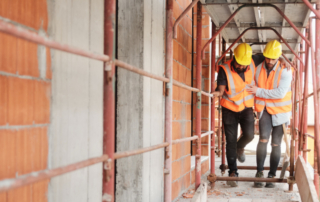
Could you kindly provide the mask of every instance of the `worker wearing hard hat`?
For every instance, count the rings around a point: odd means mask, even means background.
[[[256,178],[263,178],[264,163],[267,152],[267,144],[271,134],[272,138],[271,143],[272,149],[270,159],[270,170],[268,174],[268,178],[274,178],[276,175],[276,171],[280,160],[281,152],[281,141],[283,136],[284,130],[283,124],[288,123],[290,119],[292,106],[291,95],[291,91],[292,69],[282,68],[278,60],[282,53],[282,49],[281,45],[276,39],[267,43],[263,53],[265,57],[265,61],[256,67],[255,81],[257,86],[252,85],[246,90],[249,92],[255,94],[255,109],[258,113],[259,121],[259,136],[260,134],[259,142],[257,146],[257,169]],[[254,182],[254,187],[262,187],[265,183],[258,182]],[[276,185],[267,182],[265,187],[272,188]]]
[[[229,170],[229,177],[238,177],[237,168],[237,157],[240,162],[244,162],[245,158],[244,153],[244,147],[254,138],[254,116],[252,108],[254,104],[254,95],[247,92],[246,87],[249,84],[254,84],[254,79],[255,67],[264,60],[264,56],[256,56],[256,58],[252,58],[252,49],[247,43],[241,43],[234,50],[234,58],[219,66],[219,71],[217,81],[217,87],[219,96],[222,96],[221,100],[222,112],[222,117],[226,138],[226,152]],[[238,124],[240,124],[243,134],[237,143]],[[237,181],[228,181],[227,184],[233,187],[237,186]]]
[[[247,43],[241,43],[234,50],[234,57],[230,60],[219,66],[219,71],[217,81],[218,90],[217,95],[222,96],[221,100],[222,112],[222,120],[226,137],[226,151],[230,177],[238,177],[237,168],[237,159],[241,162],[245,162],[244,147],[254,138],[254,115],[253,111],[254,101],[254,95],[250,93],[246,89],[248,85],[254,85],[254,78],[256,66],[263,62],[266,58],[262,55],[252,55],[252,49]],[[238,126],[240,124],[242,131],[242,135],[241,137],[237,142]],[[228,181],[227,184],[233,187],[237,186],[237,181]],[[288,65],[282,58],[281,62],[285,65]]]

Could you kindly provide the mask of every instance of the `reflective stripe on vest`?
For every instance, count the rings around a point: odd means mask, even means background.
[[[221,102],[221,106],[225,107],[232,111],[237,112],[241,111],[246,107],[253,107],[254,103],[254,96],[253,94],[249,94],[246,89],[247,89],[249,84],[254,84],[254,77],[255,67],[252,59],[252,62],[244,73],[245,78],[244,80],[234,71],[232,71],[231,62],[233,61],[228,61],[220,66],[225,72],[227,77],[228,83],[228,90],[226,89],[222,97]]]
[[[291,88],[289,88],[287,92],[285,97],[281,99],[266,99],[258,97],[255,100],[255,105],[256,111],[260,112],[264,109],[264,105],[267,109],[267,110],[270,114],[274,114],[286,112],[290,110],[291,110],[292,105],[291,96]],[[281,77],[282,68],[280,66],[280,62],[278,61],[275,72],[274,71],[273,81],[269,80],[269,84],[268,82],[268,77],[266,68],[265,67],[264,73],[267,78],[267,80],[265,81],[260,81],[261,82],[266,82],[264,83],[260,83],[260,85],[259,85],[259,79],[262,69],[265,64],[265,62],[264,62],[259,65],[258,66],[256,70],[255,80],[258,87],[261,88],[267,89],[269,90],[278,88],[278,82]],[[272,70],[270,73],[271,74]]]
[[[233,79],[230,67],[226,64],[224,64],[226,63],[222,64],[225,68],[227,70],[226,74],[228,74],[228,78],[229,78],[231,79],[227,81],[230,83],[230,86],[228,86],[230,91],[231,91],[231,95],[226,94],[228,95],[227,96],[232,98],[233,97],[243,92],[244,90],[243,88],[240,92],[236,92],[236,89]],[[249,84],[253,85],[254,83],[254,69],[253,62],[251,62],[251,64],[249,66],[252,73],[252,76],[251,83]],[[248,88],[247,86],[244,88]]]

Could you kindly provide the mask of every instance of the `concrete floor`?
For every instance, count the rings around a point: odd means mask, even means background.
[[[202,176],[202,181],[206,181],[208,184],[208,189],[207,193],[209,202],[213,201],[228,202],[290,202],[301,202],[297,187],[298,186],[294,185],[294,192],[287,192],[288,188],[288,184],[277,184],[275,188],[253,188],[253,182],[239,182],[238,187],[232,188],[223,181],[221,182],[216,182],[215,188],[211,188],[208,180],[206,179],[209,172]],[[256,164],[256,158],[255,153],[256,147],[258,140],[258,136],[255,136],[255,139],[251,143],[247,145],[245,153],[246,153],[246,161],[243,163],[238,163],[239,167],[240,165],[255,166]],[[239,170],[239,177],[254,177],[257,171],[251,170]],[[216,158],[216,174],[221,177],[221,172],[219,168],[221,164],[221,158]],[[192,198],[185,198],[182,196],[176,201],[183,202],[190,202]],[[269,166],[269,152],[272,150],[269,147],[268,151],[268,155],[265,162],[265,166]],[[192,188],[184,193],[191,194],[194,192],[194,188]],[[282,151],[285,151],[285,145],[282,145]],[[268,171],[264,171],[264,175],[267,176]],[[277,171],[277,178],[280,174],[280,171]],[[289,176],[289,172],[286,172],[286,176]],[[281,158],[280,163],[281,165],[282,160]]]

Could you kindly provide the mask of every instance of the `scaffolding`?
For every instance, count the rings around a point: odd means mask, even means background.
[[[59,43],[35,33],[9,23],[0,19],[0,31],[19,38],[54,49],[104,62],[104,115],[103,156],[93,158],[58,168],[36,172],[14,178],[0,181],[0,192],[4,192],[54,177],[98,163],[103,163],[103,201],[114,201],[115,183],[115,160],[147,152],[165,147],[164,190],[164,202],[171,202],[172,178],[172,145],[195,140],[196,146],[195,187],[200,186],[201,170],[201,138],[207,136],[211,138],[210,158],[211,158],[210,175],[213,186],[216,181],[251,181],[289,183],[289,190],[293,191],[295,161],[301,153],[305,160],[308,150],[306,146],[306,138],[315,138],[314,177],[314,182],[317,192],[319,188],[319,175],[320,157],[319,116],[319,94],[308,94],[306,84],[302,92],[302,71],[305,70],[305,82],[308,81],[308,67],[309,49],[311,52],[313,92],[320,92],[320,6],[315,10],[308,0],[302,0],[317,16],[309,19],[309,24],[305,37],[279,8],[272,4],[267,3],[261,4],[244,4],[237,9],[219,29],[212,22],[212,38],[201,48],[202,24],[202,4],[197,0],[193,1],[173,24],[173,0],[167,0],[166,13],[166,45],[165,68],[165,77],[155,75],[119,60],[115,59],[114,31],[115,27],[115,0],[107,0],[105,4],[105,47],[104,54],[98,54]],[[270,178],[224,177],[218,177],[215,173],[215,154],[222,157],[221,172],[224,173],[227,168],[225,161],[225,138],[221,121],[221,110],[218,106],[218,126],[215,125],[215,104],[217,95],[214,91],[215,87],[215,70],[218,64],[239,40],[246,31],[257,30],[272,30],[288,47],[295,56],[296,66],[283,55],[295,70],[294,78],[292,82],[293,102],[291,130],[290,161],[290,175],[288,179]],[[115,152],[115,88],[115,67],[123,68],[129,71],[163,82],[165,86],[165,142],[153,146],[126,152]],[[301,48],[299,54],[294,51],[275,29],[271,27],[254,27],[246,29],[228,49],[224,51],[220,58],[216,61],[216,39],[219,34],[243,7],[265,7],[273,7],[292,27],[300,36],[304,40],[306,45],[304,53]],[[196,87],[188,86],[173,79],[173,38],[177,37],[177,26],[181,20],[197,3],[196,83]],[[172,140],[172,85],[183,88],[196,93],[196,106],[195,121],[196,136]],[[211,93],[202,91],[201,80],[201,63],[204,58],[204,51],[211,44],[212,48],[211,57]],[[211,97],[211,130],[201,134],[201,95]],[[313,96],[315,113],[315,133],[314,137],[307,133],[306,124],[307,99]],[[316,20],[316,37],[315,48],[312,38],[312,20]],[[253,166],[238,166],[238,169],[257,169]],[[218,147],[215,147],[215,136],[218,136]],[[302,53],[306,56],[305,65],[302,59]],[[303,101],[302,108],[297,107]]]

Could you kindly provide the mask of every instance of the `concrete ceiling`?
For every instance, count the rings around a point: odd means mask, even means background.
[[[253,27],[271,27],[278,31],[279,34],[288,42],[292,49],[297,51],[301,38],[283,17],[272,7],[244,7],[239,11],[231,21],[224,29],[221,33],[226,42],[230,45],[246,28]],[[217,27],[219,29],[235,10],[240,6],[244,4],[253,4],[270,3],[278,7],[295,25],[302,33],[307,24],[310,11],[304,3],[300,0],[200,0],[206,10]],[[249,30],[244,35],[239,42],[253,43],[258,42],[267,42],[274,39],[279,40],[279,37],[271,30]],[[291,60],[294,56],[284,43],[283,45],[283,53]],[[255,53],[262,52],[264,48],[264,45],[253,45],[252,48]],[[315,3],[316,0],[311,0],[311,3]]]

